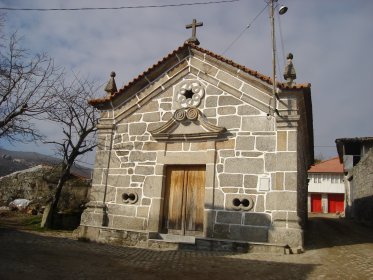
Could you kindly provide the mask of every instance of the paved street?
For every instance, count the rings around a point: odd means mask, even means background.
[[[47,279],[198,279],[205,279],[319,279],[373,279],[373,230],[338,218],[325,218],[316,216],[310,218],[309,227],[306,237],[308,241],[306,245],[307,250],[304,254],[296,255],[240,254],[214,252],[165,251],[113,246],[75,241],[68,233],[58,236],[42,233],[26,232],[8,228],[0,228],[0,279],[20,279],[24,278]]]

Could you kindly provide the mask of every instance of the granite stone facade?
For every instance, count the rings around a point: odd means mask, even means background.
[[[277,114],[273,114],[269,107],[273,99],[270,82],[261,75],[252,73],[245,68],[192,44],[187,43],[159,62],[117,93],[103,99],[90,101],[102,111],[98,128],[98,146],[90,200],[81,220],[81,235],[92,239],[109,241],[115,234],[108,234],[119,230],[124,243],[135,244],[138,236],[139,244],[145,242],[147,233],[162,232],[162,222],[164,218],[166,167],[176,165],[205,165],[204,212],[202,237],[221,239],[286,244],[292,247],[302,246],[307,193],[307,169],[313,160],[312,147],[312,114],[309,86],[278,86]]]

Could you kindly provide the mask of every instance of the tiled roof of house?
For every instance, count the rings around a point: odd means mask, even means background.
[[[89,104],[94,105],[107,102],[113,99],[114,97],[123,93],[137,82],[143,78],[149,73],[172,57],[184,51],[189,48],[194,49],[217,59],[251,75],[271,85],[273,84],[272,78],[268,76],[262,74],[258,72],[236,63],[235,62],[208,50],[201,48],[190,42],[187,42],[160,60],[126,85],[122,88],[112,94],[107,96],[103,98],[90,100]],[[290,86],[287,84],[278,82],[277,85],[280,89],[285,89],[289,90],[294,89],[302,89],[306,88],[308,89],[312,86],[308,83],[304,84],[297,84]]]
[[[348,143],[363,142],[361,143],[368,142],[373,142],[373,137],[357,137],[353,138],[340,138],[335,140],[336,143]]]
[[[312,166],[311,167],[308,171],[308,173],[342,173],[344,172],[343,168],[343,164],[341,164],[338,157],[337,157],[324,161]]]

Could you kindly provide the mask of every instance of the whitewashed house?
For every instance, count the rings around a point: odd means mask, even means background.
[[[344,212],[345,189],[343,179],[343,166],[340,162],[338,157],[336,157],[312,166],[308,172],[309,183],[308,188],[308,212],[323,213],[339,213]]]

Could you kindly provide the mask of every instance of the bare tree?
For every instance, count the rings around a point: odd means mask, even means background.
[[[56,89],[55,96],[53,100],[53,104],[48,112],[48,118],[62,129],[63,137],[57,140],[46,142],[57,146],[58,152],[62,158],[62,171],[57,186],[55,195],[53,199],[46,224],[47,228],[53,225],[53,215],[57,209],[63,186],[70,176],[70,170],[75,163],[81,156],[94,149],[96,145],[95,137],[97,120],[98,118],[96,109],[88,104],[88,100],[93,98],[98,89],[93,82],[86,80],[81,80],[76,77],[68,86],[62,82]]]
[[[40,139],[41,135],[35,127],[32,121],[34,119],[40,118],[42,114],[46,112],[50,99],[53,98],[53,90],[56,83],[61,77],[61,71],[55,67],[51,58],[44,54],[38,54],[34,56],[30,56],[27,50],[20,47],[20,42],[15,32],[10,38],[7,45],[0,45],[0,138],[5,138],[9,140],[26,141]]]
[[[1,42],[3,41],[5,37],[4,34],[3,29],[5,24],[6,18],[6,14],[4,12],[0,12],[0,39],[2,39],[2,41]],[[1,46],[2,44],[2,43],[0,43]]]

